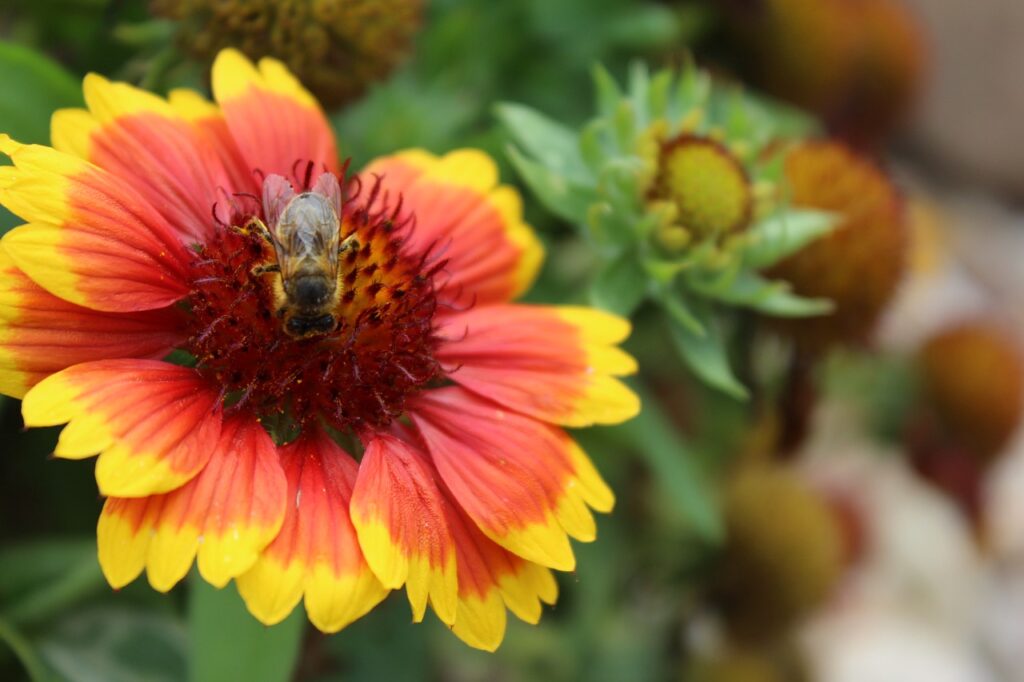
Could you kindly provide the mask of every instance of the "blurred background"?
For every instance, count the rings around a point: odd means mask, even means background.
[[[1019,426],[1024,400],[1024,87],[1024,4],[1017,0],[519,0],[2,0],[0,9],[0,130],[24,142],[48,143],[51,111],[81,104],[80,78],[92,70],[160,92],[183,86],[206,90],[209,60],[224,45],[283,59],[321,99],[355,168],[379,154],[417,145],[438,152],[464,146],[484,147],[500,161],[504,182],[518,183],[495,105],[521,102],[575,129],[595,115],[591,70],[598,62],[621,79],[634,59],[658,68],[697,63],[723,83],[736,83],[808,114],[816,132],[873,170],[841,205],[815,204],[844,214],[843,227],[775,269],[800,292],[836,300],[836,315],[780,326],[746,311],[729,317],[736,331],[728,351],[752,394],[743,401],[704,386],[677,356],[649,305],[637,307],[629,350],[639,358],[644,412],[632,423],[577,434],[619,497],[615,513],[599,519],[599,540],[577,547],[579,569],[560,578],[561,597],[536,627],[511,620],[505,642],[495,655],[469,650],[435,620],[414,627],[400,593],[336,636],[321,636],[298,614],[270,629],[247,615],[233,586],[219,592],[194,579],[161,596],[140,580],[115,594],[106,586],[95,559],[95,524],[101,507],[89,463],[51,459],[56,430],[23,431],[18,402],[0,396],[0,679],[54,679],[95,682],[205,680],[415,680],[961,682],[1024,682],[1024,445]],[[524,191],[527,214],[549,249],[534,301],[585,301],[588,276],[600,265],[584,239]],[[857,203],[880,183],[893,191],[893,214],[882,220]],[[0,231],[18,224],[4,212]]]

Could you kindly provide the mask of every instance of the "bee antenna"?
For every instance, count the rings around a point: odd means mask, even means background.
[[[258,180],[258,184],[262,185],[266,177],[266,173],[262,169],[258,168],[254,168],[252,171],[252,175]]]
[[[220,203],[215,201],[211,208],[211,213],[214,221],[217,226],[226,229],[228,226],[228,224],[222,220],[218,214],[218,211]]]
[[[352,159],[349,157],[344,160],[341,167],[339,174],[341,178],[347,178],[350,168]]]
[[[313,170],[315,166],[314,162],[311,160],[307,160],[304,172],[301,176],[302,179],[301,186],[304,191],[309,189]],[[304,161],[301,159],[297,159],[293,165],[292,170],[292,175],[297,179],[301,178],[297,170]]]

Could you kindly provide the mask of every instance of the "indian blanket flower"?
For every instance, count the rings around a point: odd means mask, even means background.
[[[83,83],[87,109],[57,111],[52,121],[52,147],[25,145],[0,135],[0,149],[14,164],[0,169],[0,202],[27,221],[0,241],[0,391],[23,399],[24,422],[31,427],[66,424],[55,450],[59,458],[98,456],[95,478],[106,501],[98,526],[98,559],[110,584],[118,589],[145,572],[152,587],[166,592],[184,577],[195,559],[202,578],[221,588],[233,578],[250,611],[265,624],[279,622],[303,599],[312,624],[331,633],[371,610],[390,590],[404,586],[417,622],[429,602],[440,619],[471,646],[494,650],[503,638],[507,610],[532,623],[557,596],[551,569],[570,571],[575,563],[569,539],[594,540],[593,510],[610,511],[613,494],[564,428],[619,422],[638,412],[638,398],[616,378],[635,371],[635,361],[615,346],[630,332],[627,321],[595,310],[511,303],[530,285],[542,259],[541,245],[525,222],[518,193],[498,183],[496,165],[483,153],[464,149],[439,157],[417,149],[377,160],[357,176],[347,175],[321,107],[281,63],[266,58],[256,65],[229,49],[215,61],[212,82],[217,105],[190,91],[174,91],[166,99],[90,74]]]

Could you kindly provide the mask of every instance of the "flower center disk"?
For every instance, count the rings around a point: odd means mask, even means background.
[[[259,230],[243,228],[254,218],[264,218],[259,202],[240,198],[231,206],[231,218],[209,243],[197,247],[189,298],[189,338],[185,349],[196,358],[198,370],[221,386],[228,405],[245,406],[266,419],[285,419],[300,427],[319,418],[338,430],[385,427],[403,411],[406,397],[442,375],[434,353],[438,343],[433,320],[437,305],[434,276],[445,264],[426,255],[412,255],[402,247],[411,219],[399,220],[399,208],[384,207],[378,182],[367,193],[359,192],[359,181],[351,181],[341,218],[341,237],[357,244],[339,254],[338,297],[330,312],[338,322],[330,332],[300,339],[286,333],[281,307],[281,276],[277,273],[260,274],[257,268],[275,263],[275,250]]]

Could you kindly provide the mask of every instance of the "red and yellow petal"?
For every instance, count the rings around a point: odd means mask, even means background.
[[[449,376],[465,388],[514,410],[556,424],[574,427],[618,423],[636,416],[640,407],[638,396],[615,377],[634,373],[637,367],[635,360],[614,345],[625,339],[631,329],[627,320],[589,308],[522,305],[477,306],[445,317],[441,333],[446,339],[436,355],[442,362],[455,368]]]
[[[388,592],[372,572],[364,559],[348,510],[358,470],[356,461],[320,430],[280,449],[281,465],[288,483],[287,506],[284,522],[278,535],[265,549],[252,569],[236,579],[239,591],[251,612],[264,624],[273,625],[286,617],[304,595],[307,614],[316,628],[329,633],[336,632],[366,613],[382,600]]]
[[[409,412],[444,483],[456,501],[487,537],[522,558],[557,570],[573,570],[575,561],[568,537],[590,542],[596,535],[596,527],[588,506],[599,511],[610,511],[614,500],[611,492],[581,450],[564,432],[530,417],[510,411],[454,386],[425,392],[410,405]]]
[[[557,597],[557,585],[550,570],[527,561],[509,552],[486,537],[453,501],[447,500],[445,508],[457,551],[459,597],[453,631],[458,637],[471,646],[493,652],[501,643],[505,631],[507,607],[528,623],[537,623],[541,615],[542,603],[553,604]]]
[[[391,435],[377,434],[367,445],[359,470],[350,505],[351,518],[367,563],[385,587],[396,590],[405,584],[415,621],[422,620],[428,599],[440,619],[448,625],[454,623],[458,598],[455,548],[443,508],[443,500],[423,455],[407,442]]]
[[[181,299],[188,292],[186,281],[190,256],[174,230],[138,193],[114,176],[80,158],[41,146],[20,144],[0,134],[0,152],[10,157],[15,165],[0,167],[0,203],[30,223],[14,229],[3,238],[2,246],[18,267],[39,285],[62,299],[96,310],[124,312],[164,308]]]
[[[227,176],[226,188],[233,188],[235,192],[248,192],[256,194],[260,193],[260,185],[255,174],[244,158],[228,127],[227,122],[220,108],[193,90],[185,89],[175,89],[169,92],[168,101],[177,113],[193,125],[203,144],[213,150]]]
[[[220,437],[208,444],[212,453],[206,467],[184,486],[165,494],[139,498],[112,497],[107,500],[98,525],[98,553],[101,567],[111,586],[119,588],[131,582],[145,569],[150,583],[157,591],[167,591],[185,576],[196,558],[201,576],[215,586],[222,587],[251,568],[261,552],[276,536],[283,522],[287,500],[287,483],[279,463],[275,446],[262,426],[251,417],[236,416],[225,420]]]
[[[317,169],[325,167],[332,172],[339,172],[339,163],[334,134],[319,104],[280,61],[269,58],[261,59],[256,66],[237,50],[225,49],[219,53],[213,65],[212,84],[214,95],[223,112],[228,127],[249,167],[261,171],[264,175],[277,174],[291,178],[297,162],[311,161]]]
[[[215,227],[210,210],[218,198],[218,188],[228,191],[251,191],[253,182],[240,186],[233,185],[220,157],[198,128],[167,101],[153,94],[123,83],[112,83],[94,73],[85,78],[83,89],[88,111],[77,109],[56,111],[51,122],[51,134],[54,148],[80,156],[115,176],[120,182],[132,188],[158,212],[186,243],[206,242]]]
[[[20,398],[33,386],[50,374],[80,363],[110,358],[132,358],[153,359],[163,357],[181,341],[180,320],[175,310],[146,311],[132,314],[104,313],[84,308],[57,298],[37,285],[18,269],[4,252],[0,249],[0,393]]]
[[[409,243],[414,250],[423,251],[433,248],[449,261],[447,273],[450,278],[440,295],[458,304],[507,302],[522,294],[533,282],[543,259],[543,248],[530,226],[523,221],[521,197],[512,187],[498,185],[498,170],[493,160],[480,150],[463,149],[438,157],[421,150],[412,150],[374,161],[365,172],[380,175],[388,192],[393,195],[400,194],[407,211],[415,215],[415,228],[410,232]]]
[[[193,478],[208,462],[213,444],[220,434],[221,422],[218,393],[192,369],[154,360],[98,360],[76,365],[43,379],[25,395],[22,410],[26,426],[37,427],[67,424],[59,437],[55,452],[58,457],[77,459],[99,454],[96,469],[97,483],[102,494],[123,497],[138,497],[174,490]]]

